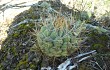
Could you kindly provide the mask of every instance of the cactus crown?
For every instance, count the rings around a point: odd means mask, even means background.
[[[66,19],[63,17],[57,16],[57,17],[54,23],[54,27],[59,29],[63,29],[65,26],[67,28],[68,25]]]
[[[67,26],[68,26],[66,21],[64,17],[62,17],[58,16],[53,23],[48,23],[41,27],[41,28],[37,35],[37,38],[40,50],[45,54],[49,56],[53,56],[57,57],[62,56],[67,56],[68,55],[68,51],[67,50],[71,48],[71,49],[75,50],[72,48],[72,38],[71,40],[72,36],[73,38],[72,33],[68,33],[68,31],[69,31]]]
[[[70,24],[67,23],[69,22],[65,17],[61,16],[57,16],[56,19],[54,16],[54,20],[52,16],[51,20],[46,21],[46,25],[45,23],[41,28],[40,31],[39,30],[37,34],[36,32],[37,40],[37,44],[41,51],[43,53],[48,56],[53,57],[53,56],[56,57],[64,56],[68,56],[74,52],[79,48],[77,44],[79,44],[77,43],[81,41],[79,39],[78,41],[79,37],[77,40],[77,36],[81,30],[79,32],[79,29],[83,28],[81,27],[80,26],[82,22],[78,21],[77,23],[78,24],[72,27],[74,28],[70,28]]]

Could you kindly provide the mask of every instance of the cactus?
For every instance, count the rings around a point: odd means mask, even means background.
[[[47,23],[46,25],[42,26],[40,30],[37,34],[37,42],[39,43],[37,43],[41,51],[48,56],[53,57],[67,56],[71,54],[76,51],[77,48],[78,50],[78,47],[74,46],[74,40],[76,40],[74,36],[73,32],[71,32],[71,30],[68,26],[64,18],[62,18],[58,17],[54,23]],[[59,22],[62,21],[64,22]]]

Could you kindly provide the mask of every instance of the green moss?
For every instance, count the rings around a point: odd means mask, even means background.
[[[14,55],[18,55],[16,48],[13,46],[10,50]]]
[[[79,67],[79,69],[77,70],[93,70],[92,67],[88,66],[87,65],[86,63],[82,63]]]
[[[15,69],[15,70],[19,70],[20,66],[28,64],[28,62],[26,61],[20,61],[16,68]]]
[[[18,69],[22,68],[23,65],[23,68],[26,68],[28,64],[28,60],[26,59],[28,59],[28,55],[26,54],[24,54],[24,55],[21,60],[20,60],[16,66],[15,70],[20,70]]]
[[[17,33],[19,32],[15,33],[14,32],[13,37],[15,37],[15,38],[19,36],[19,33]]]
[[[0,63],[0,69],[3,70],[3,67]]]
[[[30,67],[31,69],[35,69],[36,68],[35,64],[30,64]]]
[[[26,30],[30,28],[30,26],[31,28],[30,23],[26,23],[19,25],[17,29],[22,29],[20,30],[25,29],[26,29]]]
[[[91,49],[97,49],[105,47],[104,46],[104,45],[99,43],[99,44],[96,43],[92,45]]]

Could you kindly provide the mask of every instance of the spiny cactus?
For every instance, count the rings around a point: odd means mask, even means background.
[[[62,56],[67,56],[69,55],[78,49],[78,46],[74,46],[76,45],[74,44],[79,42],[76,40],[75,34],[71,31],[73,31],[70,27],[69,29],[69,24],[67,24],[66,19],[63,17],[57,17],[55,21],[56,22],[50,23],[48,23],[41,27],[40,31],[37,33],[37,42],[39,43],[37,43],[41,51],[45,54],[51,57],[53,56],[57,57]]]

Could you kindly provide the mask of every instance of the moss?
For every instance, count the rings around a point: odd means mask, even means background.
[[[24,55],[23,57],[18,63],[15,69],[15,70],[19,70],[21,66],[25,66],[22,68],[26,68],[26,66],[28,63],[28,61],[26,60],[28,57],[25,53],[25,57]]]
[[[24,24],[19,25],[18,29],[26,29],[26,30],[30,28],[28,27],[32,27],[28,25],[30,24],[28,23]]]
[[[3,70],[3,67],[0,63],[0,69]]]
[[[35,69],[37,66],[36,65],[31,63],[30,66],[31,69]]]
[[[17,33],[15,33],[14,32],[13,37],[17,38],[19,35],[18,31]]]
[[[86,63],[82,63],[79,67],[79,69],[77,70],[93,70],[89,65],[88,67]]]
[[[9,50],[13,53],[11,54],[14,54],[14,56],[18,55],[16,48],[14,46]]]
[[[26,61],[20,61],[16,68],[15,69],[15,70],[19,70],[20,69],[20,65],[21,67],[23,64],[23,66],[29,63]]]
[[[105,47],[103,46],[105,45],[98,43],[100,44],[96,43],[94,44],[93,44],[91,49],[97,49]]]
[[[108,48],[106,47],[109,40],[109,36],[107,35],[106,34],[106,33],[101,34],[96,31],[93,31],[89,32],[88,38],[89,36],[88,44],[89,42],[92,48],[92,49],[105,48],[103,47]]]

